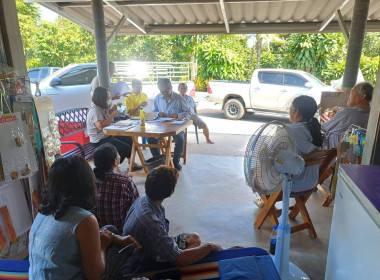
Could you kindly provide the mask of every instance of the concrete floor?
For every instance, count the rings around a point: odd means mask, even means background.
[[[200,110],[200,114],[209,127],[214,145],[206,144],[202,133],[199,134],[200,144],[197,145],[193,128],[188,131],[188,149],[187,164],[183,166],[175,192],[173,196],[164,201],[167,217],[171,221],[170,234],[174,235],[184,232],[197,232],[203,241],[215,242],[226,248],[234,245],[259,247],[269,250],[269,242],[271,231],[271,225],[269,221],[265,222],[261,229],[255,229],[253,225],[255,219],[259,212],[259,208],[252,202],[256,197],[246,184],[243,169],[243,158],[247,142],[254,131],[263,123],[272,120],[267,117],[257,116],[249,116],[240,121],[230,121],[225,119],[218,110],[206,108]],[[311,239],[306,230],[291,235],[290,260],[301,268],[313,280],[324,279],[326,261],[332,214],[332,207],[325,208],[321,206],[323,200],[321,194],[317,192],[312,195],[307,204],[308,209],[318,235],[318,239]],[[145,178],[139,177],[134,177],[140,193],[143,194]],[[147,149],[144,153],[146,159],[152,157]],[[122,165],[121,170],[126,170],[127,166]],[[296,222],[302,220],[298,216]]]

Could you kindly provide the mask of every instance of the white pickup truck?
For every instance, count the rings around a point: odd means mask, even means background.
[[[265,112],[286,113],[288,108],[295,97],[302,95],[307,95],[313,97],[319,105],[322,91],[335,91],[331,86],[327,86],[310,74],[306,72],[298,70],[276,69],[256,69],[252,75],[251,82],[229,81],[210,81],[208,85],[209,100],[214,103],[221,104],[225,115],[228,119],[237,120],[241,119],[247,111],[260,112]]]

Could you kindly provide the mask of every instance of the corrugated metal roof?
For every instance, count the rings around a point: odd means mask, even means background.
[[[137,35],[146,34],[150,35],[165,34],[178,35],[193,34],[221,34],[230,33],[235,34],[272,33],[290,33],[341,32],[335,13],[339,8],[348,29],[352,19],[354,0],[210,0],[168,0],[164,1],[146,0],[126,0],[122,1],[104,1],[104,10],[106,29],[106,33],[110,34],[124,15],[127,19],[117,35]],[[81,0],[24,0],[28,2],[36,2],[76,22],[89,30],[93,31],[93,23],[91,1]],[[371,0],[366,31],[380,31],[380,0]]]

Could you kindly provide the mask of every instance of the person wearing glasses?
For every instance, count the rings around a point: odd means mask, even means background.
[[[322,124],[322,129],[326,134],[326,149],[336,148],[338,145],[343,133],[353,124],[361,127],[366,129],[368,123],[370,111],[371,106],[370,105],[372,98],[374,89],[373,85],[369,82],[360,82],[352,88],[347,102],[348,107],[344,108],[340,111],[334,115],[332,119],[327,121]]]
[[[133,141],[131,137],[127,136],[111,136],[104,134],[103,129],[111,124],[114,119],[119,113],[117,109],[117,105],[113,105],[110,109],[108,103],[110,99],[110,93],[106,88],[102,87],[97,87],[94,91],[92,98],[92,103],[87,113],[86,127],[87,131],[87,135],[90,137],[90,141],[96,148],[105,143],[109,143],[115,146],[120,156],[120,163],[123,163],[124,159],[128,157],[128,162],[130,163],[131,152]],[[134,164],[134,170],[142,169],[142,166]]]
[[[187,102],[188,103],[191,110],[191,114],[190,118],[193,122],[196,125],[202,130],[208,144],[214,144],[214,142],[210,140],[209,134],[209,130],[207,126],[199,116],[198,117],[196,105],[193,98],[191,96],[187,95],[186,95],[188,88],[186,84],[187,83],[180,83],[178,87],[178,90],[181,96],[184,97]]]
[[[294,99],[289,109],[289,118],[291,123],[289,127],[293,132],[296,144],[296,151],[301,156],[308,154],[321,148],[323,141],[323,137],[321,131],[321,126],[318,121],[314,116],[318,110],[316,102],[312,97],[303,95]],[[319,177],[319,163],[305,167],[301,173],[293,177],[293,186],[291,196],[300,195],[313,189],[317,184]]]
[[[154,107],[153,112],[157,113],[159,117],[168,117],[178,119],[189,119],[191,114],[190,108],[185,99],[180,95],[172,91],[172,85],[170,79],[160,79],[158,82],[158,89],[160,90],[160,94],[155,98],[154,103]],[[178,171],[182,170],[182,167],[179,162],[184,148],[184,131],[180,132],[180,133],[173,137],[175,144],[173,160],[174,166]],[[160,155],[160,148],[149,148],[153,156],[157,156]],[[157,144],[159,140],[150,136],[147,140],[149,144]]]

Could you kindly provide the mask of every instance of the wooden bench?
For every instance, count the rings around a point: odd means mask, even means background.
[[[67,157],[73,155],[81,155],[87,160],[92,159],[92,154],[94,150],[94,146],[90,142],[86,142],[82,144],[76,141],[64,141],[68,138],[73,135],[80,133],[84,134],[86,128],[86,124],[87,114],[88,108],[76,108],[58,112],[55,114],[57,118],[60,136],[61,144],[64,145],[74,145],[77,147],[61,155],[64,157]]]

